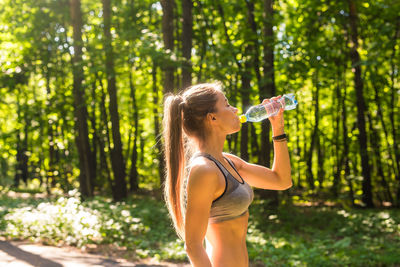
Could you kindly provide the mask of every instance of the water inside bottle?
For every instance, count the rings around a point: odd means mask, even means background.
[[[286,94],[278,100],[269,102],[270,103],[261,104],[252,107],[244,114],[239,116],[240,121],[243,123],[247,121],[256,122],[260,121],[270,116],[274,116],[278,113],[280,108],[287,110],[291,110],[296,108],[297,102],[293,93],[289,93],[291,94]]]

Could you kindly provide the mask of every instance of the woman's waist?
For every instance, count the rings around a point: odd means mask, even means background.
[[[213,264],[213,266],[223,267],[228,266],[237,267],[235,266],[241,267],[248,266],[248,258],[246,244],[246,239],[235,239],[229,238],[225,240],[209,238],[206,237],[206,252]]]
[[[234,219],[217,222],[209,223],[208,226],[206,235],[210,242],[215,243],[220,242],[227,243],[227,242],[236,244],[240,244],[244,241],[245,243],[246,238],[248,223],[248,219],[249,215],[248,211],[240,217]]]

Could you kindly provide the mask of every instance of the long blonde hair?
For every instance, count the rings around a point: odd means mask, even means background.
[[[221,83],[205,83],[192,86],[177,95],[169,94],[165,96],[163,126],[164,147],[166,166],[166,178],[164,184],[164,198],[175,229],[179,237],[184,241],[185,237],[184,227],[185,207],[184,199],[185,193],[184,185],[185,167],[187,146],[186,137],[192,137],[204,140],[206,138],[206,134],[204,122],[207,114],[215,111],[218,93],[221,92]]]

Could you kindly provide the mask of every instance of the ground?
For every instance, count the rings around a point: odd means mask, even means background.
[[[130,266],[142,267],[163,266],[168,267],[172,266],[181,267],[187,267],[191,264],[179,263],[157,262],[149,260],[143,260],[139,262],[130,262],[124,259],[113,257],[108,257],[98,254],[93,254],[85,252],[73,247],[58,247],[48,246],[21,241],[0,241],[0,267],[26,267],[30,266],[51,267],[78,267],[95,266],[118,267],[132,267]]]

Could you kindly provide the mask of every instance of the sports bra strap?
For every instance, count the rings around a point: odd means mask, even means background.
[[[206,157],[207,158],[214,162],[221,171],[225,177],[226,178],[229,176],[233,179],[240,183],[240,184],[244,184],[244,180],[239,173],[234,165],[233,161],[226,157],[223,158],[228,161],[229,164],[239,176],[241,180],[242,181],[239,181],[235,178],[233,176],[219,161],[209,154],[207,153],[202,153],[198,152],[200,153],[195,153],[193,156],[193,158],[200,156]]]
[[[195,153],[197,154],[193,155],[193,158],[201,156],[205,157],[214,162],[223,174],[226,179],[229,175],[230,174],[222,164],[217,160],[209,154],[205,153]]]
[[[244,180],[239,173],[234,164],[232,160],[226,157],[224,157],[235,171],[239,176],[240,177],[242,181],[241,184],[242,182],[243,184]]]

